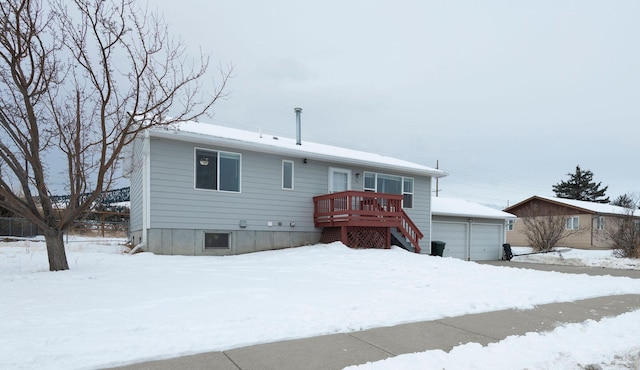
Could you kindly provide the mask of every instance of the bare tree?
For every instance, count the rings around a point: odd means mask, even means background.
[[[536,251],[549,251],[562,240],[570,236],[583,232],[585,229],[573,228],[567,228],[567,215],[558,212],[554,212],[550,209],[541,210],[537,204],[533,204],[519,212],[519,217],[522,221],[524,226],[523,231],[532,248]]]
[[[613,244],[614,251],[614,255],[618,257],[633,258],[640,258],[640,217],[638,209],[640,204],[640,199],[637,195],[629,194],[623,199],[625,200],[624,213],[618,216],[612,216],[605,218],[605,224],[602,233],[602,237]]]
[[[29,220],[43,231],[47,247],[50,270],[67,270],[68,266],[62,236],[78,218],[87,213],[120,175],[118,166],[122,150],[140,132],[152,126],[196,119],[206,113],[222,95],[231,71],[222,72],[217,87],[212,80],[208,95],[203,87],[209,60],[206,55],[193,62],[187,59],[184,44],[171,38],[166,25],[158,15],[136,7],[134,0],[55,0],[44,3],[40,0],[2,0],[0,8],[0,206]],[[52,202],[52,189],[61,186],[71,195],[68,204],[60,205]]]

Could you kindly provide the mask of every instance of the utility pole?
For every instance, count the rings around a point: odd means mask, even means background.
[[[439,193],[439,178],[436,178],[436,185],[435,196],[438,197]],[[439,160],[437,160],[436,163],[436,169],[439,169]]]

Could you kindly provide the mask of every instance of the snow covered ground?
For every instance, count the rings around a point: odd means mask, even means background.
[[[636,311],[613,318],[605,318],[598,322],[592,320],[578,324],[568,324],[547,333],[531,333],[521,336],[511,336],[497,343],[493,343],[484,347],[476,343],[469,343],[455,347],[449,353],[439,350],[428,351],[420,353],[403,355],[377,362],[347,368],[351,370],[414,369],[438,369],[457,370],[480,369],[504,370],[523,369],[588,369],[592,370],[605,369],[640,369],[640,342],[638,338],[640,311]]]
[[[566,252],[557,253],[551,252],[552,253],[535,254],[518,256],[520,254],[531,253],[533,249],[526,247],[512,247],[512,253],[516,256],[511,260],[521,262],[530,262],[545,263],[561,265],[600,267],[620,269],[640,269],[640,260],[614,257],[612,250],[588,250],[570,249]],[[563,251],[563,248],[558,249]]]
[[[149,253],[126,255],[118,240],[73,239],[66,244],[70,271],[49,273],[44,243],[35,241],[0,242],[0,369],[90,369],[209,351],[222,350],[259,343],[340,332],[510,308],[530,309],[533,305],[616,294],[640,294],[640,280],[607,276],[574,275],[483,265],[454,259],[411,254],[400,249],[384,250],[352,250],[339,243],[224,257],[157,256]],[[392,369],[409,367],[456,368],[579,368],[585,364],[599,364],[605,368],[626,368],[638,365],[640,340],[630,334],[640,332],[640,310],[599,322],[566,325],[548,333],[536,333],[508,338],[501,342],[484,347],[474,344],[461,345],[448,353],[434,351],[398,357],[362,367]],[[626,267],[637,264],[607,257],[606,252],[563,252],[563,259],[585,264],[607,261],[608,267]],[[552,255],[515,257],[519,259],[558,258]]]

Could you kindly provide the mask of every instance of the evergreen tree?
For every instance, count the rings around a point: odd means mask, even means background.
[[[622,207],[632,209],[638,208],[638,203],[634,196],[629,194],[624,194],[619,196],[613,201],[610,203],[613,205]]]
[[[597,183],[593,182],[593,174],[590,170],[582,171],[580,166],[576,166],[576,170],[574,174],[570,173],[566,174],[571,178],[567,181],[563,181],[553,186],[553,190],[557,197],[561,198],[603,203],[609,203],[609,197],[605,197],[605,193],[608,188],[608,186],[601,188],[601,182]]]

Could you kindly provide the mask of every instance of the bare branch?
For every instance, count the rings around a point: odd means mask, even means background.
[[[40,0],[6,0],[0,3],[0,134],[0,205],[29,219],[45,230],[45,238],[58,252],[49,255],[51,269],[69,268],[60,258],[60,236],[76,220],[94,207],[104,191],[108,190],[119,176],[117,170],[122,150],[141,132],[149,127],[196,119],[209,111],[217,100],[224,97],[231,70],[221,72],[219,84],[210,94],[201,82],[208,76],[209,57],[204,55],[192,61],[186,54],[185,44],[170,37],[167,26],[157,14],[138,8],[134,0],[55,0],[44,3]],[[52,202],[51,190],[62,185],[70,192],[70,203],[62,208]],[[53,169],[64,173],[63,180],[54,180]]]
[[[602,231],[602,238],[611,242],[615,250],[614,253],[616,257],[633,258],[640,258],[640,217],[639,213],[640,201],[640,197],[636,194],[627,194],[624,199],[626,203],[623,214],[604,217],[604,228]]]
[[[531,204],[520,212],[519,216],[522,220],[524,227],[523,232],[527,238],[532,248],[537,251],[546,251],[550,250],[562,240],[573,235],[580,234],[586,230],[583,228],[567,228],[567,215],[551,208],[542,209],[536,204]]]

